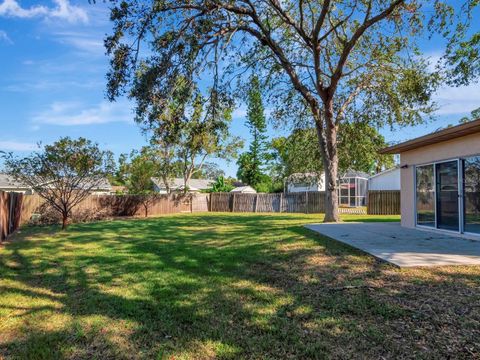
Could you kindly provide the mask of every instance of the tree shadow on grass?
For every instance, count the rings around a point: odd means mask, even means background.
[[[313,234],[301,226],[303,217],[248,215],[237,216],[227,215],[205,216],[201,215],[75,225],[66,233],[59,233],[51,238],[12,242],[6,245],[7,256],[0,258],[4,284],[1,293],[20,298],[20,303],[4,304],[0,298],[0,315],[6,313],[19,318],[19,335],[0,343],[0,355],[24,358],[152,358],[171,355],[199,358],[286,358],[294,358],[407,356],[416,353],[418,336],[413,332],[416,323],[410,320],[416,313],[414,307],[427,293],[420,285],[406,283],[403,274],[337,242]],[[444,346],[434,346],[440,335],[450,336],[441,332],[425,341],[434,353],[443,354]],[[427,277],[429,286],[441,291],[442,280]],[[22,304],[26,298],[40,299],[46,303],[39,306]],[[52,326],[46,326],[56,315],[65,320]],[[454,322],[454,328],[464,334],[468,328]],[[466,334],[455,349],[469,342]],[[399,333],[404,337],[400,341],[394,337]]]

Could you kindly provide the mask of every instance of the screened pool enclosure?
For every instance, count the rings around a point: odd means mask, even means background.
[[[347,207],[357,207],[366,206],[366,200],[368,179],[368,175],[364,173],[350,171],[345,174],[339,179],[338,189],[339,193],[339,205]]]

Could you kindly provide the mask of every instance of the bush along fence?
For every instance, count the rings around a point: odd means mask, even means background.
[[[17,193],[8,193],[0,191],[0,241],[4,240],[20,226],[21,222],[23,194]]]

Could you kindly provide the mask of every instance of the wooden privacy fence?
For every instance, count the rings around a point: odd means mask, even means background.
[[[325,192],[301,192],[303,193],[273,194],[265,194],[261,193],[257,194],[221,193],[211,193],[211,211],[216,212],[277,212],[300,213],[323,213],[325,210]]]
[[[368,202],[367,213],[370,215],[400,215],[400,190],[381,190],[377,191],[369,190],[368,193]]]
[[[172,195],[138,196],[139,195],[92,195],[88,197],[74,208],[72,212],[72,221],[78,221],[97,220],[106,218],[128,216],[152,216],[164,214],[168,214],[188,212],[198,212],[209,211],[209,194],[188,194],[186,195],[174,194]],[[20,206],[19,223],[24,225],[37,216],[48,216],[49,211],[53,217],[60,216],[51,210],[39,195],[24,195],[23,200]]]
[[[272,194],[245,194],[231,193],[193,194],[181,195],[177,194],[148,196],[128,195],[91,195],[74,208],[71,217],[73,221],[83,221],[105,219],[114,217],[156,215],[189,212],[242,212],[273,213],[277,212],[294,213],[325,213],[325,192],[302,192],[304,193]],[[59,215],[48,207],[43,199],[37,195],[25,195],[17,193],[6,193],[0,191],[0,240],[4,239],[21,225],[37,219],[56,221]],[[393,215],[400,214],[400,191],[369,191],[367,213],[373,215]],[[339,208],[340,213],[364,214],[366,209],[352,208]]]
[[[22,202],[23,194],[17,193],[8,193],[0,191],[0,241],[3,241],[6,237],[12,233],[19,227],[21,223],[22,208]]]

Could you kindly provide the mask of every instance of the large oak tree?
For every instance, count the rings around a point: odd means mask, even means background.
[[[269,105],[273,107],[273,116],[290,122],[309,121],[315,128],[326,176],[326,221],[338,221],[337,178],[339,157],[337,147],[339,126],[343,123],[364,122],[374,126],[416,124],[433,109],[430,98],[438,79],[436,75],[429,72],[427,61],[419,53],[415,39],[426,30],[433,4],[418,1],[392,0],[162,0],[140,2],[133,0],[115,0],[111,13],[115,31],[106,40],[106,48],[111,57],[111,69],[108,74],[110,99],[114,99],[125,92],[138,102],[137,114],[143,116],[148,109],[143,104],[153,101],[156,107],[149,114],[160,114],[175,88],[179,76],[193,82],[211,80],[209,85],[217,94],[236,90],[234,85],[249,78],[248,73],[258,74],[264,88],[269,90]]]

